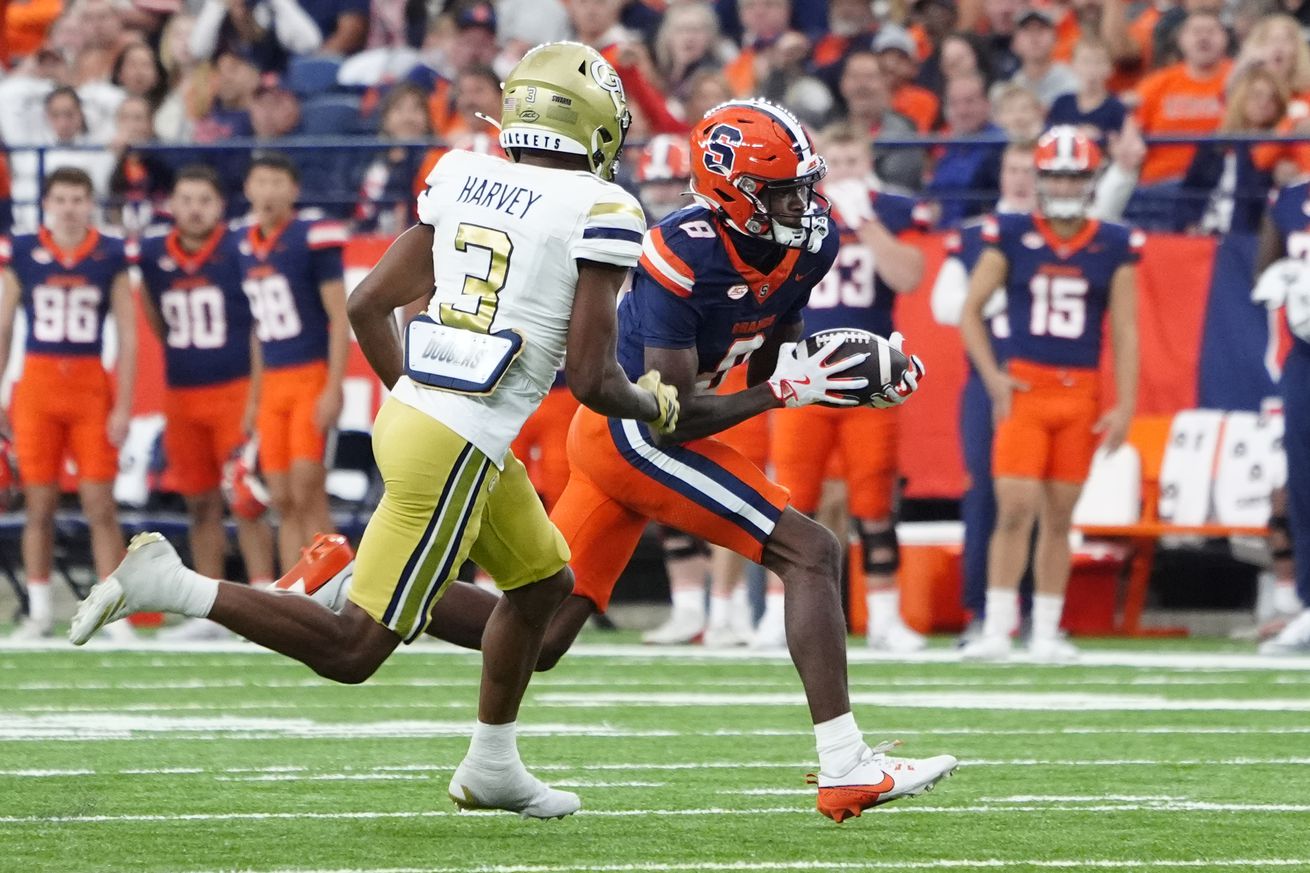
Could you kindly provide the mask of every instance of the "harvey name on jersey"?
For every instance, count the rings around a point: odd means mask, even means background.
[[[494,156],[453,150],[440,159],[427,179],[428,189],[418,198],[419,221],[433,228],[434,293],[427,315],[446,326],[482,333],[517,332],[523,339],[522,351],[493,390],[487,395],[465,394],[423,386],[406,376],[398,381],[392,396],[438,419],[500,465],[510,443],[552,385],[562,362],[580,260],[631,268],[637,261],[646,224],[637,201],[620,187],[588,173],[513,163]]]
[[[1075,237],[1061,240],[1039,214],[996,214],[985,221],[981,236],[986,244],[999,250],[1007,260],[1006,305],[1011,332],[1009,353],[1014,357],[1053,366],[1095,369],[1100,361],[1104,316],[1108,307],[1113,276],[1122,265],[1137,263],[1144,239],[1140,233],[1118,224],[1088,220]]]
[[[638,378],[645,370],[644,354],[646,347],[698,350],[698,390],[714,390],[731,368],[744,363],[777,328],[799,322],[813,287],[830,271],[840,245],[836,234],[827,234],[818,252],[784,247],[725,229],[709,210],[695,205],[667,216],[647,234],[632,290],[619,304],[619,361],[630,378]]]

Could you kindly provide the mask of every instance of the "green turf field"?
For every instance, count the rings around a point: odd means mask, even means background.
[[[857,717],[872,740],[900,737],[909,756],[953,752],[963,766],[932,794],[890,805],[839,826],[815,813],[805,774],[815,766],[813,740],[794,673],[786,658],[713,658],[692,649],[670,657],[593,635],[589,644],[533,684],[521,721],[523,758],[542,776],[583,795],[584,812],[563,821],[522,821],[508,814],[456,814],[446,795],[447,779],[465,749],[479,670],[478,656],[432,647],[403,652],[363,687],[335,687],[289,661],[234,644],[225,651],[0,650],[0,871],[465,871],[553,873],[557,871],[1194,870],[1310,870],[1310,661],[1260,662],[1231,646],[1137,642],[1093,649],[1094,665],[1063,667],[958,665],[937,650],[923,663],[858,661],[851,670]]]

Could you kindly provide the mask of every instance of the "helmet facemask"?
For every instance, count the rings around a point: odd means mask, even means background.
[[[1041,214],[1048,218],[1069,220],[1086,217],[1094,199],[1097,175],[1093,172],[1043,172],[1039,170],[1036,183],[1038,203]]]
[[[804,176],[789,180],[764,180],[749,176],[740,176],[734,184],[754,207],[753,214],[739,230],[749,235],[768,240],[790,248],[813,248],[827,233],[831,203],[815,188],[826,174],[826,166],[821,158],[816,158],[817,163],[814,169]],[[778,205],[794,198],[804,205],[800,211],[779,209]]]

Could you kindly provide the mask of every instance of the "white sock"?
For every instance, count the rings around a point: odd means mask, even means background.
[[[728,624],[735,629],[748,633],[752,630],[753,620],[751,606],[748,595],[747,584],[738,584],[732,591],[729,600],[729,619]]]
[[[671,595],[674,614],[687,614],[699,616],[703,622],[705,615],[705,596],[704,589],[700,587],[680,587],[672,589]]]
[[[1059,595],[1038,593],[1033,596],[1032,619],[1032,638],[1053,639],[1057,637],[1064,606],[1064,595]]]
[[[718,594],[712,594],[710,599],[709,616],[709,626],[715,628],[724,628],[729,626],[732,612],[732,601],[730,595]]]
[[[1018,625],[1018,607],[1017,592],[1012,589],[988,589],[986,596],[986,611],[983,630],[985,636],[1009,636]]]
[[[866,595],[866,602],[869,619],[869,636],[878,637],[886,633],[892,627],[901,622],[899,592],[896,587],[873,591]]]
[[[32,622],[43,625],[51,624],[52,618],[52,606],[49,579],[27,579],[28,613],[29,617]]]
[[[1301,611],[1302,605],[1298,597],[1294,580],[1277,580],[1274,587],[1273,600],[1274,611],[1282,615],[1295,615]]]
[[[784,592],[767,591],[765,599],[765,610],[760,623],[776,624],[781,625],[785,620],[785,596]]]
[[[466,759],[470,762],[486,767],[503,768],[520,762],[516,741],[516,722],[494,725],[484,723],[479,720],[475,725]]]
[[[848,772],[858,763],[866,745],[850,711],[840,716],[814,725],[821,772],[830,776],[840,776]]]
[[[196,618],[204,618],[208,616],[216,599],[219,585],[219,580],[204,576],[197,572],[186,567],[182,567],[172,593],[176,598],[175,602],[169,605],[164,611]]]

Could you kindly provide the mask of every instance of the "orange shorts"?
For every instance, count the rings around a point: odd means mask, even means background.
[[[259,458],[262,472],[275,474],[287,472],[294,461],[303,460],[323,463],[327,436],[314,422],[317,401],[327,383],[327,364],[323,360],[294,366],[265,370],[262,375],[256,425],[259,442]]]
[[[1021,478],[1082,484],[1086,480],[1099,439],[1092,430],[1099,416],[1099,373],[1092,369],[1053,367],[1020,360],[1010,360],[1008,368],[1011,375],[1029,385],[1030,390],[1014,392],[1010,415],[995,427],[992,472],[994,478]]]
[[[655,446],[646,425],[605,418],[583,407],[575,414],[568,438],[568,453],[571,466],[570,480],[551,517],[570,545],[576,593],[592,600],[600,611],[605,611],[615,584],[627,564],[649,519],[738,552],[752,561],[759,562],[772,531],[789,502],[787,490],[769,480],[757,466],[717,439],[707,438],[670,446]]]
[[[770,414],[766,413],[751,418],[715,435],[715,439],[736,450],[759,469],[764,470],[768,466],[770,454]],[[747,389],[747,366],[739,366],[731,369],[717,390],[720,395],[736,393]]]
[[[540,494],[547,510],[552,509],[566,486],[569,476],[569,464],[567,454],[567,438],[570,424],[579,404],[567,387],[559,386],[550,390],[539,407],[527,421],[511,446],[514,455],[526,466],[535,490]]]
[[[851,515],[859,519],[880,520],[890,517],[897,469],[899,418],[897,410],[867,408],[841,409],[817,406],[776,410],[773,419],[772,449],[775,477],[791,492],[793,507],[810,515],[818,510],[823,481],[833,473],[832,458],[841,460],[837,477],[847,481],[848,507]]]
[[[34,485],[51,485],[58,482],[65,456],[70,454],[76,464],[80,481],[112,482],[118,473],[118,452],[108,440],[107,423],[113,400],[112,384],[98,357],[61,356],[30,354],[25,357],[22,375],[14,390],[11,416],[20,474],[24,483]]]
[[[164,411],[166,419],[164,446],[171,476],[179,493],[185,496],[197,495],[219,488],[223,464],[245,440],[242,424],[250,388],[249,378],[209,386],[167,388],[164,397]]]

